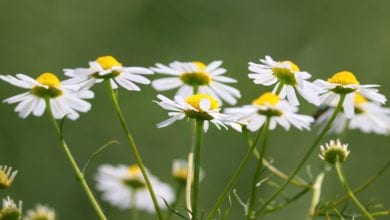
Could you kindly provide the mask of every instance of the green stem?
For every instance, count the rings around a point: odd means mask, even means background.
[[[194,177],[193,170],[194,163],[193,161],[194,151],[196,139],[196,120],[192,120],[191,127],[191,143],[187,161],[188,167],[187,172],[186,191],[186,207],[189,212],[189,216],[191,217],[190,211],[191,213],[192,211],[191,192],[193,181],[193,175]]]
[[[347,192],[349,196],[359,209],[368,219],[373,220],[375,219],[371,216],[371,215],[359,201],[355,196],[351,189],[350,188],[347,182],[344,174],[339,160],[337,158],[335,165],[337,173],[338,176],[341,183]]]
[[[60,142],[65,154],[69,161],[78,179],[90,202],[99,217],[100,220],[105,220],[107,219],[104,214],[104,213],[101,208],[93,194],[85,179],[84,175],[81,171],[70,150],[57,123],[56,119],[55,119],[51,110],[50,99],[45,99],[47,108],[46,110],[48,114],[50,119],[54,126],[60,140]]]
[[[340,96],[339,103],[338,103],[336,108],[329,120],[323,129],[317,137],[304,156],[298,165],[289,177],[281,187],[265,202],[261,209],[260,208],[256,214],[256,215],[261,214],[274,199],[283,191],[300,170],[313,152],[314,150],[330,128],[337,115],[340,111],[345,98],[345,94],[341,94]]]
[[[134,140],[128,128],[122,113],[115,93],[111,86],[110,81],[110,79],[106,79],[105,82],[106,86],[111,97],[114,108],[126,137],[129,145],[136,159],[138,165],[142,173],[147,187],[153,202],[154,207],[159,219],[162,220],[163,216],[157,201],[153,188],[151,184],[150,179],[144,165],[141,157],[137,148]]]
[[[132,206],[131,211],[132,220],[137,220],[139,219],[139,215],[138,210],[136,204],[136,195],[135,191],[133,191],[131,197]]]
[[[280,81],[279,82],[278,86],[275,92],[276,95],[279,95],[284,85],[284,82]]]
[[[193,181],[192,202],[192,220],[198,220],[198,207],[199,193],[200,173],[200,166],[201,150],[202,146],[203,128],[204,121],[200,119],[196,119],[196,138],[194,154],[194,177]]]
[[[310,220],[314,219],[315,215],[315,210],[320,200],[321,194],[321,190],[323,181],[325,174],[325,173],[323,170],[316,178],[316,179],[312,187],[313,193],[310,206],[308,211],[307,218],[309,220]]]
[[[254,177],[253,179],[251,191],[248,206],[247,213],[247,218],[248,220],[252,218],[252,213],[255,197],[256,199],[258,181],[261,171],[263,163],[262,163],[266,149],[267,141],[268,137],[269,125],[270,117],[267,117],[266,121],[264,125],[264,130],[262,136],[262,143],[260,147],[260,152]]]
[[[218,210],[225,198],[232,189],[237,181],[247,163],[248,163],[249,159],[255,148],[258,140],[260,136],[264,129],[264,125],[263,128],[259,130],[257,135],[255,139],[250,148],[245,155],[242,160],[238,167],[233,176],[228,183],[224,190],[220,196],[217,200],[207,217],[206,220],[211,220]]]
[[[368,187],[380,177],[390,166],[390,159],[375,175],[370,178],[364,183],[355,189],[353,192],[355,195],[361,192]],[[324,208],[317,211],[317,214],[321,214],[325,212],[327,210],[336,207],[341,204],[345,202],[349,199],[349,195],[344,195],[344,196],[337,200],[338,201],[333,202],[328,206]]]
[[[263,159],[263,165],[271,172],[277,176],[285,180],[287,180],[289,176],[274,166],[273,166],[271,162],[270,162],[264,158]],[[311,185],[301,178],[297,176],[291,180],[291,183],[299,187],[306,188],[311,188]],[[251,147],[252,143],[248,134],[248,130],[244,128],[243,132],[246,137],[248,147]],[[255,148],[253,152],[253,153],[258,160],[260,157],[258,150]]]

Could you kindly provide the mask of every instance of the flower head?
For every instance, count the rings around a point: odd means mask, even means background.
[[[365,98],[360,94],[356,92],[354,103],[354,109],[355,113],[352,118],[347,118],[344,112],[340,112],[332,125],[331,130],[332,132],[340,134],[346,129],[357,129],[365,133],[374,133],[382,135],[390,135],[390,108],[383,107],[376,103],[370,101]],[[335,109],[335,106],[329,106],[318,118],[316,122],[318,124],[323,124],[329,120]]]
[[[175,180],[180,184],[186,185],[184,184],[187,182],[188,172],[188,164],[187,160],[177,159],[175,159],[172,164],[172,175]],[[201,168],[200,173],[200,180],[202,180],[203,179],[205,175],[203,170]]]
[[[117,89],[118,85],[130,91],[140,91],[140,87],[135,83],[145,84],[149,84],[150,80],[143,76],[153,74],[151,70],[141,67],[124,67],[117,59],[112,56],[102,56],[93,61],[89,62],[89,68],[64,69],[65,75],[66,75],[72,78],[68,80],[67,79],[67,83],[75,84],[79,84],[83,87],[89,88],[96,83],[99,83],[107,79],[109,80],[113,89]]]
[[[34,209],[30,210],[28,210],[23,220],[55,220],[55,210],[45,205],[38,204]]]
[[[15,86],[29,90],[27,92],[5,99],[4,102],[11,104],[16,103],[20,103],[16,106],[15,111],[18,112],[20,117],[25,118],[32,113],[34,116],[41,116],[44,112],[46,108],[46,99],[50,104],[50,108],[55,118],[60,119],[66,116],[70,119],[74,120],[79,117],[79,112],[86,112],[90,110],[91,106],[88,102],[84,101],[83,99],[93,98],[94,93],[87,89],[81,89],[77,86],[69,83],[66,86],[54,73],[44,72],[35,79],[23,74],[17,74],[16,77],[9,75],[0,75],[0,79],[5,81]]]
[[[361,85],[354,74],[348,71],[342,71],[337,73],[336,73],[326,81],[322,80],[317,80],[313,83],[321,88],[320,97],[321,102],[328,105],[336,106],[339,101],[341,95],[345,95],[345,99],[343,103],[343,108],[345,115],[349,118],[354,117],[355,111],[354,104],[356,92],[362,95],[362,97],[366,98],[376,103],[384,104],[386,101],[386,97],[378,92],[379,85],[370,84],[368,85]]]
[[[18,206],[8,195],[4,200],[3,198],[2,208],[0,211],[0,220],[18,220],[21,218],[22,212],[22,201],[19,201],[19,202]]]
[[[102,165],[98,168],[98,172],[96,178],[98,191],[99,190],[103,192],[102,199],[108,202],[112,205],[122,209],[127,209],[134,207],[144,210],[151,213],[155,212],[154,206],[142,174],[138,165],[127,166],[123,165],[114,166],[110,165]],[[164,201],[165,200],[169,204],[173,202],[175,198],[173,190],[169,185],[159,181],[156,177],[150,175],[151,182],[156,194],[159,198],[158,202],[160,207],[162,208],[166,207]]]
[[[335,164],[337,160],[340,162],[344,162],[348,156],[350,152],[348,149],[348,145],[346,144],[341,144],[339,140],[335,141],[331,140],[330,142],[320,146],[321,150],[319,157],[323,160],[331,164]]]
[[[268,116],[270,119],[270,123],[269,127],[271,130],[276,128],[277,123],[283,127],[288,130],[292,125],[301,130],[304,129],[310,130],[310,124],[315,120],[310,116],[296,114],[297,110],[298,110],[296,106],[293,106],[288,102],[282,99],[273,93],[265,93],[256,99],[252,101],[252,105],[246,105],[242,107],[234,108],[229,108],[225,109],[225,113],[233,115],[234,119],[243,123],[251,131],[255,131],[262,127]]]
[[[248,76],[253,79],[255,84],[259,84],[263,85],[268,86],[276,84],[273,92],[275,92],[281,87],[279,96],[284,99],[287,95],[287,100],[293,105],[299,105],[299,102],[295,92],[297,92],[305,99],[312,104],[319,105],[320,103],[318,96],[319,88],[307,80],[312,76],[308,73],[300,70],[298,66],[294,63],[290,61],[282,61],[278,62],[273,60],[270,56],[266,56],[265,59],[260,59],[260,64],[249,62],[249,70],[251,71]]]
[[[171,63],[167,66],[162,64],[158,64],[151,70],[161,74],[168,75],[169,77],[153,80],[152,85],[157,91],[164,91],[179,88],[176,95],[185,98],[194,94],[194,88],[198,88],[198,93],[208,94],[218,100],[221,105],[223,100],[230,104],[235,104],[241,96],[240,91],[224,83],[235,83],[236,80],[222,75],[227,71],[223,68],[219,68],[223,61],[214,61],[207,65],[201,62],[178,62],[176,61]]]
[[[190,118],[202,120],[204,121],[204,129],[207,130],[209,121],[214,124],[218,128],[223,127],[227,129],[227,125],[234,127],[239,126],[227,115],[220,113],[219,105],[218,101],[209,95],[205,94],[196,94],[188,97],[184,100],[182,96],[175,96],[174,100],[171,100],[164,96],[159,94],[157,97],[161,101],[154,101],[159,105],[166,110],[171,111],[167,114],[171,117],[164,121],[157,124],[159,128],[168,126],[178,120],[185,118]]]
[[[0,189],[4,189],[10,187],[14,179],[18,172],[17,170],[12,171],[12,167],[8,167],[7,165],[0,165]]]

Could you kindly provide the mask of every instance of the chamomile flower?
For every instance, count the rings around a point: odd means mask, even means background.
[[[386,97],[378,92],[379,85],[372,84],[366,85],[360,85],[360,83],[352,72],[346,71],[343,71],[336,73],[330,78],[326,81],[320,79],[313,82],[323,90],[320,93],[320,98],[321,102],[329,105],[334,106],[338,103],[341,95],[345,95],[345,99],[343,103],[343,108],[345,115],[349,118],[354,117],[355,111],[354,105],[355,95],[358,92],[364,97],[376,103],[384,104],[386,101]]]
[[[348,144],[341,144],[339,140],[335,141],[331,140],[330,142],[320,146],[321,150],[319,157],[323,160],[331,164],[335,164],[337,161],[344,162],[347,158],[350,153],[348,149]]]
[[[356,129],[360,130],[365,133],[374,133],[382,135],[390,135],[390,108],[383,107],[376,103],[368,101],[368,100],[358,93],[356,93],[354,102],[355,114],[352,118],[347,118],[343,111],[339,113],[331,127],[331,131],[335,133],[342,133],[346,129]],[[334,111],[335,107],[334,106],[329,108],[322,114],[321,114],[317,120],[317,124],[322,124],[329,120]]]
[[[18,112],[20,117],[25,118],[31,114],[31,113],[36,116],[41,116],[44,112],[46,108],[46,99],[48,99],[52,113],[56,119],[60,119],[66,116],[68,118],[74,120],[79,117],[79,112],[86,112],[90,110],[91,104],[82,99],[89,99],[94,97],[94,93],[87,89],[80,89],[78,86],[70,84],[64,85],[55,74],[47,72],[43,73],[35,79],[23,74],[16,74],[16,77],[9,75],[0,75],[0,79],[1,79],[15,86],[28,90],[27,92],[5,99],[4,102],[11,104],[16,103],[20,103],[16,106],[15,111]]]
[[[19,201],[18,205],[14,202],[15,201],[8,196],[6,198],[2,200],[2,208],[0,211],[0,219],[3,220],[18,220],[21,218],[22,212],[22,201]]]
[[[175,180],[180,184],[185,184],[187,180],[188,174],[188,164],[187,160],[179,159],[174,159],[172,165],[172,175]],[[202,180],[204,178],[205,174],[203,170],[201,168],[200,173],[200,180]]]
[[[156,67],[151,69],[154,71],[161,74],[168,75],[169,77],[153,80],[152,85],[157,91],[164,91],[179,88],[175,96],[179,96],[186,98],[191,95],[194,95],[194,88],[198,89],[197,93],[207,94],[215,98],[222,104],[222,100],[230,104],[234,105],[241,96],[240,91],[224,83],[234,83],[237,81],[232,78],[224,76],[226,69],[220,67],[223,61],[214,61],[207,65],[201,62],[180,62],[176,61],[171,63],[167,66],[162,64],[156,64]]]
[[[98,190],[102,191],[102,199],[121,209],[128,209],[135,206],[138,209],[144,210],[150,213],[154,213],[155,209],[141,171],[138,165],[131,165],[130,167],[123,165],[114,166],[110,165],[102,165],[98,168],[98,172],[96,178]],[[156,177],[149,175],[152,186],[157,196],[159,205],[162,209],[166,207],[164,200],[169,204],[173,202],[175,198],[173,190],[169,185],[159,181]]]
[[[17,170],[12,171],[12,167],[10,167],[6,165],[0,165],[0,189],[4,189],[10,187],[16,176],[18,172]]]
[[[318,95],[320,88],[307,80],[312,76],[307,72],[301,71],[297,65],[290,61],[284,61],[278,62],[273,60],[270,56],[266,56],[265,59],[260,59],[260,64],[249,62],[249,69],[251,72],[248,76],[253,80],[255,84],[259,84],[263,85],[268,86],[276,84],[273,91],[275,93],[279,88],[280,90],[279,97],[284,98],[287,96],[287,100],[293,105],[300,105],[296,94],[297,91],[304,99],[313,104],[318,106],[320,102]]]
[[[55,210],[45,205],[38,204],[34,209],[30,210],[27,211],[25,217],[24,216],[23,220],[55,220]]]
[[[273,93],[265,93],[253,101],[251,105],[246,105],[242,107],[234,108],[229,108],[225,109],[225,113],[232,115],[234,119],[241,122],[246,125],[247,129],[253,132],[261,128],[266,121],[267,117],[270,117],[270,122],[269,129],[273,130],[279,124],[288,131],[291,125],[301,130],[303,129],[310,130],[310,125],[314,120],[311,116],[296,114],[298,107],[291,105],[288,101],[282,100],[278,96]]]
[[[170,100],[170,99],[160,94],[156,97],[161,100],[155,102],[159,105],[164,109],[171,111],[167,114],[171,117],[170,118],[157,124],[157,128],[165,127],[170,125],[176,121],[181,119],[188,118],[199,119],[204,121],[204,130],[207,131],[210,122],[214,124],[218,129],[223,126],[226,130],[228,125],[233,127],[237,127],[236,123],[230,119],[229,115],[221,114],[220,112],[219,105],[218,101],[209,95],[205,94],[198,94],[189,96],[185,99],[181,96],[175,96],[174,100]]]
[[[144,84],[150,84],[150,80],[143,76],[153,74],[153,72],[147,68],[139,67],[124,67],[118,60],[111,56],[103,56],[99,57],[94,61],[89,62],[89,68],[64,69],[65,75],[72,78],[65,83],[76,84],[80,84],[84,87],[88,88],[95,84],[104,81],[104,79],[109,79],[113,89],[117,89],[119,85],[120,86],[130,91],[140,91],[140,87],[135,83]]]

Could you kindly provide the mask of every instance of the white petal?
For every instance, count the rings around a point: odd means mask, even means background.
[[[183,85],[182,81],[179,78],[175,77],[166,77],[168,78],[157,79],[152,81],[152,87],[158,91],[163,91],[173,89],[178,87],[181,85]]]

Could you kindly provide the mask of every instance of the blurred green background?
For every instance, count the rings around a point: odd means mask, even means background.
[[[24,73],[35,77],[42,72],[49,71],[57,73],[62,77],[62,68],[86,67],[88,62],[102,55],[114,55],[126,66],[153,66],[156,62],[167,63],[175,60],[184,61],[204,61],[223,60],[228,75],[239,80],[235,87],[240,88],[243,97],[238,104],[248,103],[262,92],[272,89],[253,84],[247,77],[247,63],[269,55],[278,60],[291,60],[313,75],[313,79],[320,78],[325,79],[331,74],[341,70],[349,70],[355,73],[362,84],[374,83],[381,84],[381,92],[390,98],[390,78],[388,65],[390,57],[390,2],[385,0],[314,1],[310,0],[289,1],[275,0],[208,1],[168,0],[163,1],[143,0],[90,1],[64,0],[0,0],[0,74]],[[60,219],[98,219],[79,186],[61,149],[54,131],[47,117],[21,119],[14,112],[15,105],[1,103],[0,108],[0,164],[7,164],[20,171],[11,189],[0,191],[0,198],[9,195],[24,202],[24,208],[31,208],[38,202],[48,204],[55,208]],[[163,181],[176,184],[170,177],[171,161],[175,158],[186,158],[190,135],[189,123],[181,121],[167,128],[157,129],[155,124],[167,118],[166,112],[152,102],[158,93],[148,86],[144,86],[141,92],[120,92],[120,101],[131,129],[148,168]],[[97,97],[91,101],[93,109],[78,120],[66,122],[65,129],[66,138],[79,164],[83,164],[98,147],[111,140],[117,140],[123,143],[108,149],[93,162],[87,173],[88,182],[95,186],[94,177],[97,166],[104,163],[117,164],[130,164],[135,162],[127,145],[103,85],[93,87]],[[201,208],[207,212],[231,176],[246,151],[246,146],[242,135],[234,131],[218,131],[213,126],[205,136],[202,160],[206,176],[201,185]],[[350,132],[347,139],[352,151],[345,170],[352,186],[357,186],[378,170],[389,158],[389,137]],[[297,164],[317,133],[316,129],[310,133],[293,130],[287,132],[279,128],[270,135],[268,154],[282,170],[291,171]],[[366,191],[358,196],[363,202],[383,203],[387,209],[390,205],[389,183],[390,172],[386,173]],[[310,200],[310,193],[276,214],[267,215],[264,219],[304,219]],[[332,171],[326,176],[323,199],[331,199],[344,192]],[[253,160],[245,170],[237,186],[238,192],[243,198],[247,197],[255,165]],[[121,211],[102,201],[109,219],[130,219],[130,212]],[[1,81],[0,94],[1,100],[23,91]],[[243,209],[234,198],[234,206],[230,219],[242,219]],[[322,163],[314,153],[310,163],[315,175]],[[301,112],[310,114],[317,110],[312,106],[304,105]],[[287,190],[287,195],[291,196],[298,191],[293,186]],[[263,187],[263,194],[269,195],[273,190],[269,187]],[[156,219],[144,214],[141,219]],[[307,173],[302,171],[301,176],[308,179]],[[163,93],[171,97],[173,92]],[[348,208],[356,210],[352,203]]]

